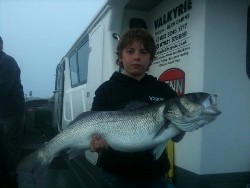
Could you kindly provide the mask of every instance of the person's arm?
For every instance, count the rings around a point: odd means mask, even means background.
[[[103,111],[107,110],[108,106],[107,108],[107,98],[105,90],[105,88],[102,84],[95,92],[95,96],[92,104],[91,111]]]

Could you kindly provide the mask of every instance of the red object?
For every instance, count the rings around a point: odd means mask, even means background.
[[[165,71],[160,75],[159,80],[169,84],[171,88],[175,90],[178,95],[183,95],[185,92],[185,72],[182,70],[178,68],[172,68]]]

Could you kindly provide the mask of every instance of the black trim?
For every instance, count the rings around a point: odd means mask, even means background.
[[[175,167],[175,183],[177,188],[246,188],[247,184],[250,184],[250,172],[245,172],[227,173],[219,174],[199,175],[194,173],[176,166]]]
[[[247,37],[246,52],[246,72],[249,79],[250,79],[250,6],[248,7],[247,22]]]

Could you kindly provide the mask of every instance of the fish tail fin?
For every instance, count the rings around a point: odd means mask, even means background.
[[[33,185],[35,185],[32,187],[40,187],[41,183],[42,185],[42,180],[45,178],[48,171],[48,168],[52,160],[53,159],[49,159],[48,156],[45,151],[40,149],[41,150],[37,150],[26,157],[20,162],[17,168],[18,175],[22,174],[22,173],[31,177]]]
[[[45,165],[42,165],[41,162],[38,166],[37,164],[36,166],[33,170],[31,174],[32,175],[34,187],[43,187],[42,185],[48,173],[49,164]]]

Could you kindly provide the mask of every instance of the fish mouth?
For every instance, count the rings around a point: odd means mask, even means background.
[[[204,115],[217,116],[221,114],[221,110],[220,112],[217,108],[217,105],[212,105],[212,106],[205,108],[204,111],[201,112],[201,115]]]
[[[214,95],[210,95],[207,99],[203,101],[202,106],[203,104],[204,109],[201,114],[202,115],[206,115],[217,116],[222,113],[221,112],[221,111],[218,110],[217,105],[217,96],[215,93]]]

